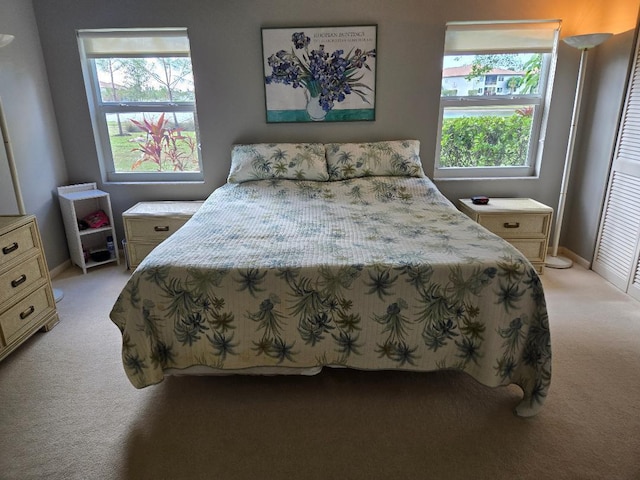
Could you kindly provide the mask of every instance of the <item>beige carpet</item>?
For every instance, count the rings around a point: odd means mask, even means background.
[[[364,372],[326,369],[316,377],[170,377],[159,385],[136,391],[127,381],[120,362],[120,335],[107,314],[128,274],[121,266],[92,269],[86,276],[73,267],[54,280],[54,286],[63,289],[65,297],[58,305],[61,321],[51,332],[37,334],[0,364],[0,479],[472,479],[640,479],[640,303],[629,298],[592,272],[577,266],[568,270],[548,270],[543,278],[550,312],[554,365],[551,391],[543,411],[536,417],[524,420],[510,413],[522,394],[517,387],[488,388],[457,372],[421,374],[394,372]]]

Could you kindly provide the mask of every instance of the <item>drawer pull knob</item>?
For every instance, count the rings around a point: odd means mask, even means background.
[[[2,252],[6,255],[18,249],[19,247],[18,243],[16,242],[13,243],[13,244],[9,246],[3,247]]]
[[[154,229],[157,232],[165,232],[169,231],[169,226],[155,226]]]
[[[20,313],[20,318],[23,320],[30,316],[30,315],[34,313],[35,309],[35,308],[32,304],[29,308],[24,311]]]
[[[519,228],[520,225],[519,222],[506,222],[503,224],[504,228],[512,229],[515,228]]]
[[[18,287],[21,284],[25,282],[27,278],[25,274],[22,274],[20,277],[11,281],[11,286],[14,288]]]

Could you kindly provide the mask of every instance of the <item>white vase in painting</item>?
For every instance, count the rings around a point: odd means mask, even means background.
[[[325,118],[328,112],[323,109],[320,103],[320,97],[307,95],[307,103],[306,110],[309,116],[312,121],[323,121]]]

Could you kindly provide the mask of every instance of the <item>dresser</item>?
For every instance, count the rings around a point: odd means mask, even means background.
[[[487,205],[474,205],[470,199],[459,199],[458,204],[459,209],[471,218],[489,230],[505,239],[523,253],[539,273],[543,274],[547,250],[553,209],[535,200],[528,198],[492,198]]]
[[[126,251],[129,268],[133,269],[137,267],[144,258],[158,245],[185,224],[202,205],[203,201],[156,201],[152,202],[141,202],[122,213],[126,240]]]
[[[58,321],[57,311],[41,240],[35,217],[31,215],[22,215],[18,216],[0,216],[0,361],[41,328],[48,332]]]

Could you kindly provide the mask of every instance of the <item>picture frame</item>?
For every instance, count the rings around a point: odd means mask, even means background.
[[[263,72],[263,81],[265,88],[266,123],[299,122],[375,121],[377,38],[377,25],[277,28],[262,28]]]

